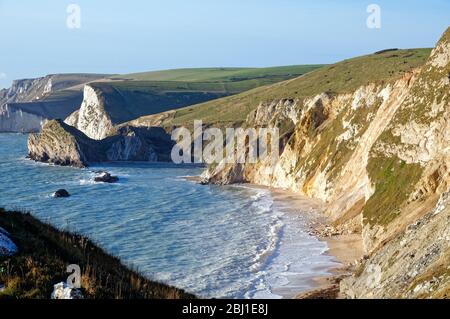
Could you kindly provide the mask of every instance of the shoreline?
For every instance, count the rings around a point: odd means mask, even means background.
[[[293,297],[293,299],[304,299],[308,298],[321,299],[335,299],[340,297],[339,292],[339,283],[342,278],[351,275],[353,271],[353,264],[364,255],[361,235],[357,233],[353,234],[342,234],[332,235],[324,233],[323,228],[330,225],[328,218],[322,212],[324,205],[322,201],[306,197],[292,191],[283,189],[270,187],[249,183],[242,185],[257,189],[263,189],[269,191],[275,203],[280,203],[284,206],[283,209],[286,213],[298,214],[306,217],[307,223],[307,229],[305,229],[308,233],[327,245],[327,250],[323,254],[333,257],[337,265],[326,270],[331,274],[323,276],[314,276],[310,278],[310,282],[313,288],[303,291],[298,291]],[[199,183],[201,180],[200,176],[186,176],[184,178],[190,181]]]
[[[252,184],[247,184],[252,187],[260,188],[269,190],[274,200],[282,203],[288,207],[294,214],[300,214],[308,219],[308,230],[309,234],[315,237],[320,241],[326,243],[328,249],[324,254],[333,257],[338,265],[329,269],[330,275],[312,277],[311,281],[315,287],[308,290],[298,292],[293,299],[316,298],[323,299],[321,298],[332,299],[339,298],[339,281],[344,277],[351,275],[353,271],[352,264],[363,256],[362,238],[360,234],[350,234],[326,235],[321,229],[331,224],[328,219],[322,212],[324,205],[322,201],[306,197],[292,191]]]

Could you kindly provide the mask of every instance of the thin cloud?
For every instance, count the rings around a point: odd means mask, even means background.
[[[3,72],[0,72],[0,79],[6,79],[7,78],[7,74]]]

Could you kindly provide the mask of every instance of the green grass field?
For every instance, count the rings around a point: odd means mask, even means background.
[[[180,109],[164,124],[171,125],[187,125],[195,119],[201,119],[207,123],[230,122],[236,123],[244,121],[249,113],[257,107],[260,102],[286,98],[304,98],[324,92],[334,93],[349,92],[365,84],[387,82],[397,79],[407,72],[424,64],[432,49],[409,49],[407,50],[396,50],[349,59],[332,65],[328,65],[313,71],[295,79],[253,89],[240,94]]]
[[[289,66],[262,68],[191,68],[146,72],[112,76],[111,79],[119,79],[137,81],[171,81],[194,82],[234,82],[258,79],[261,81],[276,81],[279,79],[293,78],[302,75],[324,65],[296,65]]]

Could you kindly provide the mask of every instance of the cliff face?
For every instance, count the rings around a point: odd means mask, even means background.
[[[51,92],[52,88],[52,80],[51,76],[41,77],[42,78],[17,80],[13,81],[12,86],[3,93],[3,96],[0,95],[0,105],[17,102],[32,101],[38,99],[42,97],[46,94]]]
[[[243,181],[276,187],[286,188],[311,197],[322,199],[326,204],[325,212],[337,227],[345,231],[361,233],[368,258],[360,267],[360,271],[342,285],[343,293],[351,297],[422,297],[448,294],[448,268],[449,251],[448,201],[442,199],[450,184],[450,28],[439,42],[425,65],[394,81],[368,84],[348,93],[335,94],[327,92],[304,99],[285,99],[262,103],[247,119],[247,126],[278,126],[281,131],[281,156],[275,165],[263,162],[244,165],[231,165],[223,163],[209,169],[204,175],[206,181],[223,184]],[[373,280],[373,287],[367,288],[367,280]]]
[[[345,279],[341,283],[341,291],[350,298],[450,298],[450,272],[449,268],[450,262],[450,191],[442,194],[437,204],[433,207],[423,216],[411,224],[403,231],[389,241],[375,253],[361,263],[353,276]]]
[[[60,75],[49,75],[40,78],[19,80],[14,81],[10,88],[0,91],[0,131],[13,132],[35,132],[40,130],[42,124],[48,119],[65,118],[79,107],[82,99],[82,94],[77,85],[103,77],[102,75],[88,74],[62,74]]]
[[[13,81],[11,88],[4,90],[0,97],[0,132],[34,132],[39,130],[44,121],[44,117],[23,111],[10,106],[7,103],[24,102],[36,100],[51,92],[52,86],[52,81],[50,76],[41,78],[20,80]]]
[[[40,134],[30,134],[28,142],[28,154],[30,158],[38,161],[68,166],[83,167],[87,166],[93,162],[116,161],[145,161],[149,162],[164,161],[169,161],[170,157],[170,153],[173,145],[169,135],[168,136],[162,128],[135,128],[127,126],[118,130],[117,134],[102,140],[93,140],[75,128],[66,124],[59,120],[51,120],[44,125]]]
[[[408,94],[390,122],[371,150],[370,168],[372,181],[378,189],[367,202],[362,214],[366,221],[363,231],[363,240],[376,250],[361,266],[361,272],[343,282],[342,291],[351,297],[362,297],[366,296],[383,297],[394,295],[408,297],[450,297],[450,274],[448,266],[450,259],[450,203],[449,199],[450,179],[450,28],[444,35],[433,51],[428,62],[422,69],[412,84]],[[394,201],[382,193],[392,189],[399,198]],[[400,163],[400,167],[390,167],[385,164],[394,160]],[[362,286],[370,281],[373,288],[369,291]]]
[[[370,150],[389,122],[407,94],[414,74],[407,74],[402,78],[386,85],[380,84],[371,84],[361,87],[354,92],[336,95],[329,93],[323,93],[304,100],[286,99],[273,101],[269,103],[261,103],[257,109],[248,116],[247,126],[277,126],[281,128],[282,148],[279,161],[275,164],[262,162],[246,165],[240,170],[242,175],[234,174],[236,179],[274,187],[287,188],[308,196],[321,199],[329,203],[328,213],[333,219],[337,219],[357,202],[370,198],[374,191],[367,170]],[[205,173],[206,178],[217,183],[236,182],[222,170],[223,164]],[[341,209],[333,209],[337,205]]]
[[[110,117],[105,108],[105,104],[100,91],[89,85],[84,86],[83,101],[79,110],[76,111],[65,120],[66,123],[77,128],[89,137],[96,140],[100,140],[105,138],[112,133],[114,126]]]
[[[0,132],[38,132],[41,128],[41,126],[45,123],[46,119],[42,116],[26,112],[20,109],[16,109],[7,104],[0,107]]]

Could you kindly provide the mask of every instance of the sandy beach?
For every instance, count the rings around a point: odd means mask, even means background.
[[[363,248],[361,234],[343,234],[327,236],[321,233],[321,228],[330,224],[327,218],[322,212],[325,203],[319,200],[308,198],[288,190],[269,188],[265,188],[270,190],[275,201],[283,202],[292,212],[307,216],[310,222],[311,232],[321,240],[327,243],[328,249],[326,253],[334,257],[339,264],[339,266],[331,270],[332,275],[329,276],[310,278],[316,287],[308,291],[299,292],[294,298],[338,298],[338,283],[342,277],[351,274],[352,270],[352,264],[363,256]],[[254,187],[262,187],[258,185],[251,185]]]
[[[285,295],[291,295],[295,298],[338,298],[338,283],[342,277],[350,275],[352,271],[352,264],[363,256],[363,252],[362,239],[360,234],[347,234],[327,235],[322,232],[323,228],[330,224],[328,219],[322,212],[325,204],[319,200],[306,197],[292,191],[274,188],[253,184],[246,184],[246,186],[254,188],[269,190],[275,203],[282,204],[284,211],[294,214],[300,214],[306,217],[309,223],[310,232],[320,240],[326,243],[328,247],[327,254],[335,258],[337,267],[330,269],[331,276],[310,277],[312,290],[293,292],[288,289],[278,291]],[[200,176],[189,176],[185,179],[195,182],[201,182]]]

